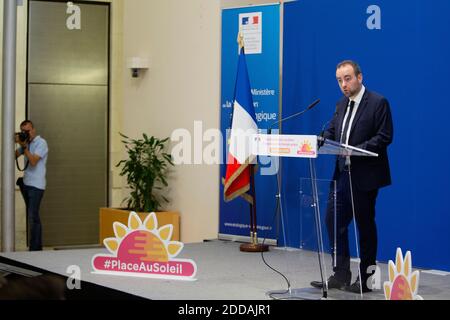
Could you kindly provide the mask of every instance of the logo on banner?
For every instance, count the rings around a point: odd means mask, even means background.
[[[304,141],[300,146],[299,150],[297,152],[298,155],[315,155],[316,153],[311,144],[309,141]]]
[[[404,258],[401,249],[397,247],[396,262],[389,260],[389,281],[384,282],[384,292],[386,300],[424,300],[421,296],[417,295],[419,284],[419,271],[412,272],[412,265],[411,252],[408,250]]]
[[[175,280],[194,280],[197,271],[197,267],[194,261],[189,259],[175,259],[183,249],[184,244],[180,242],[170,240],[173,232],[173,225],[169,224],[158,228],[158,224],[155,213],[150,213],[143,222],[135,212],[131,212],[128,221],[128,226],[116,221],[113,225],[115,237],[104,239],[104,244],[111,254],[107,255],[100,254],[93,257],[92,261],[92,265],[96,273],[116,275],[133,276],[168,279]]]
[[[262,54],[262,12],[252,12],[250,13],[245,13],[239,14],[239,30],[242,34],[244,39],[245,54]]]

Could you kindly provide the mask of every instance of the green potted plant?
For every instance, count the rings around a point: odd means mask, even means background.
[[[128,155],[128,159],[122,160],[115,167],[121,167],[120,175],[127,177],[127,184],[131,191],[129,196],[123,200],[126,202],[126,209],[100,208],[100,243],[102,243],[104,238],[111,237],[114,233],[112,224],[117,221],[127,225],[129,212],[133,211],[137,212],[143,222],[147,213],[155,212],[158,220],[158,225],[173,224],[173,233],[172,240],[179,240],[179,212],[160,212],[163,204],[170,202],[164,195],[164,189],[168,187],[167,176],[170,171],[170,167],[174,165],[172,161],[171,155],[166,152],[166,144],[170,138],[161,139],[143,134],[143,139],[132,139],[120,133]]]
[[[169,137],[162,140],[155,137],[148,137],[144,132],[143,139],[131,139],[123,134],[119,134],[126,139],[122,141],[125,145],[128,155],[128,159],[119,161],[116,167],[123,166],[120,175],[127,177],[127,184],[132,190],[129,197],[125,199],[127,202],[127,209],[136,211],[152,212],[159,211],[161,207],[161,202],[169,202],[167,198],[162,195],[163,188],[168,186],[167,177],[169,166],[173,166],[171,155],[165,152],[167,142]],[[155,192],[157,189],[160,193]]]

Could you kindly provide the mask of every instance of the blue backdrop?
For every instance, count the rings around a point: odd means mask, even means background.
[[[231,119],[238,59],[238,51],[237,37],[239,30],[239,14],[258,12],[262,12],[262,54],[247,54],[246,57],[251,87],[254,91],[253,98],[257,122],[259,129],[267,129],[270,124],[277,121],[279,113],[279,28],[280,24],[279,13],[279,5],[269,5],[235,9],[227,9],[222,11],[222,63],[221,106],[221,129],[224,138],[231,125]],[[258,237],[275,238],[274,220],[276,185],[275,176],[260,175],[261,170],[267,170],[271,164],[266,162],[267,159],[260,159],[260,169],[255,178],[256,184],[256,199],[258,230]],[[220,181],[220,206],[219,231],[220,235],[243,236],[250,236],[249,222],[250,218],[250,208],[248,203],[240,197],[226,204],[223,199],[223,185]],[[226,166],[221,164],[221,179],[225,176]],[[224,152],[222,159],[225,164],[227,152]],[[223,150],[227,150],[226,138],[224,140]]]
[[[433,269],[450,270],[450,211],[447,201],[450,177],[450,149],[445,132],[450,113],[450,106],[445,94],[450,86],[450,18],[450,0],[417,0],[403,1],[381,0],[374,1],[356,0],[337,1],[333,0],[304,0],[285,4],[284,41],[283,116],[297,112],[317,98],[321,99],[321,104],[301,118],[286,122],[283,126],[283,133],[293,133],[297,134],[318,133],[334,112],[336,102],[341,95],[335,77],[335,65],[346,58],[358,61],[362,68],[366,88],[381,93],[390,101],[394,123],[394,142],[389,148],[390,161],[393,185],[380,190],[377,206],[377,218],[379,241],[378,260],[383,261],[394,259],[397,246],[412,252],[414,266]],[[309,176],[305,163],[294,159],[284,159],[283,164],[283,188],[285,212],[292,218],[298,214],[298,202],[299,178]],[[318,162],[318,178],[331,178],[334,160],[330,157],[322,157]],[[367,21],[371,22],[373,11],[367,12],[368,7],[375,4],[380,8],[380,29],[368,29]],[[298,237],[291,237],[289,245],[296,246]],[[294,227],[290,232],[297,232]]]

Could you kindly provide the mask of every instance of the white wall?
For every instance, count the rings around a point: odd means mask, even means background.
[[[278,1],[272,0],[274,1],[266,0],[221,0],[221,4],[222,8],[228,8],[241,7],[255,5],[260,5],[277,3],[284,2],[293,1],[291,0],[284,0]]]
[[[175,128],[185,128],[193,132],[194,121],[203,121],[203,130],[220,127],[220,78],[221,8],[246,6],[252,4],[272,3],[277,1],[257,0],[99,0],[96,1],[112,2],[111,27],[112,25],[111,62],[110,129],[111,165],[111,206],[119,206],[126,193],[124,180],[118,174],[115,164],[125,156],[118,132],[122,132],[134,137],[140,136],[143,132],[162,137],[169,136]],[[216,237],[218,230],[219,198],[219,166],[193,165],[191,166],[180,166],[176,168],[168,196],[172,200],[167,209],[180,211],[182,217],[181,226],[181,237],[184,242],[195,242]],[[17,94],[16,120],[18,125],[25,115],[26,29],[26,10],[27,0],[24,0],[24,7],[18,9],[18,37]],[[126,68],[126,59],[131,56],[145,56],[151,59],[151,68],[145,75],[137,79],[132,79],[130,73]],[[19,193],[16,193],[16,247],[20,250],[25,248],[25,234],[24,205]],[[3,0],[0,0],[0,35],[2,30],[2,18]]]
[[[149,57],[151,66],[149,70],[136,79],[131,78],[131,73],[128,69],[124,75],[124,91],[123,132],[131,137],[140,137],[144,132],[161,138],[170,136],[173,130],[184,127],[193,133],[194,121],[203,121],[203,129],[220,128],[220,49],[221,13],[219,0],[170,0],[160,1],[138,0],[126,0],[124,4],[124,59],[134,56]],[[196,242],[217,237],[218,229],[219,195],[219,165],[182,165],[175,168],[168,195],[171,201],[167,209],[181,212],[181,240],[185,242]]]
[[[256,0],[125,0],[124,5],[124,59],[136,56],[150,58],[150,69],[137,79],[131,78],[130,70],[126,70],[124,76],[124,88],[123,133],[134,138],[141,137],[143,132],[163,138],[170,136],[174,129],[184,128],[193,133],[194,121],[202,121],[203,131],[211,128],[220,129],[220,71],[221,41],[221,9],[259,4],[274,3],[278,1]],[[168,194],[171,202],[166,209],[181,212],[181,239],[185,242],[196,242],[217,237],[218,232],[220,171],[218,165],[185,165],[176,167]],[[126,183],[114,172],[114,203],[128,194],[124,187],[119,193],[119,184],[123,187]],[[113,140],[118,134],[113,132]],[[127,156],[122,152],[123,157]]]

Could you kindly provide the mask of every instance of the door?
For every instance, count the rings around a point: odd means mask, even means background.
[[[98,242],[98,208],[107,205],[108,165],[109,29],[109,4],[84,2],[73,2],[79,9],[79,29],[68,28],[68,21],[73,21],[73,10],[68,11],[67,2],[42,1],[30,0],[29,5],[27,96],[27,116],[34,124],[38,134],[48,141],[49,151],[47,166],[47,187],[41,205],[41,214],[44,246],[59,246],[93,244]]]

